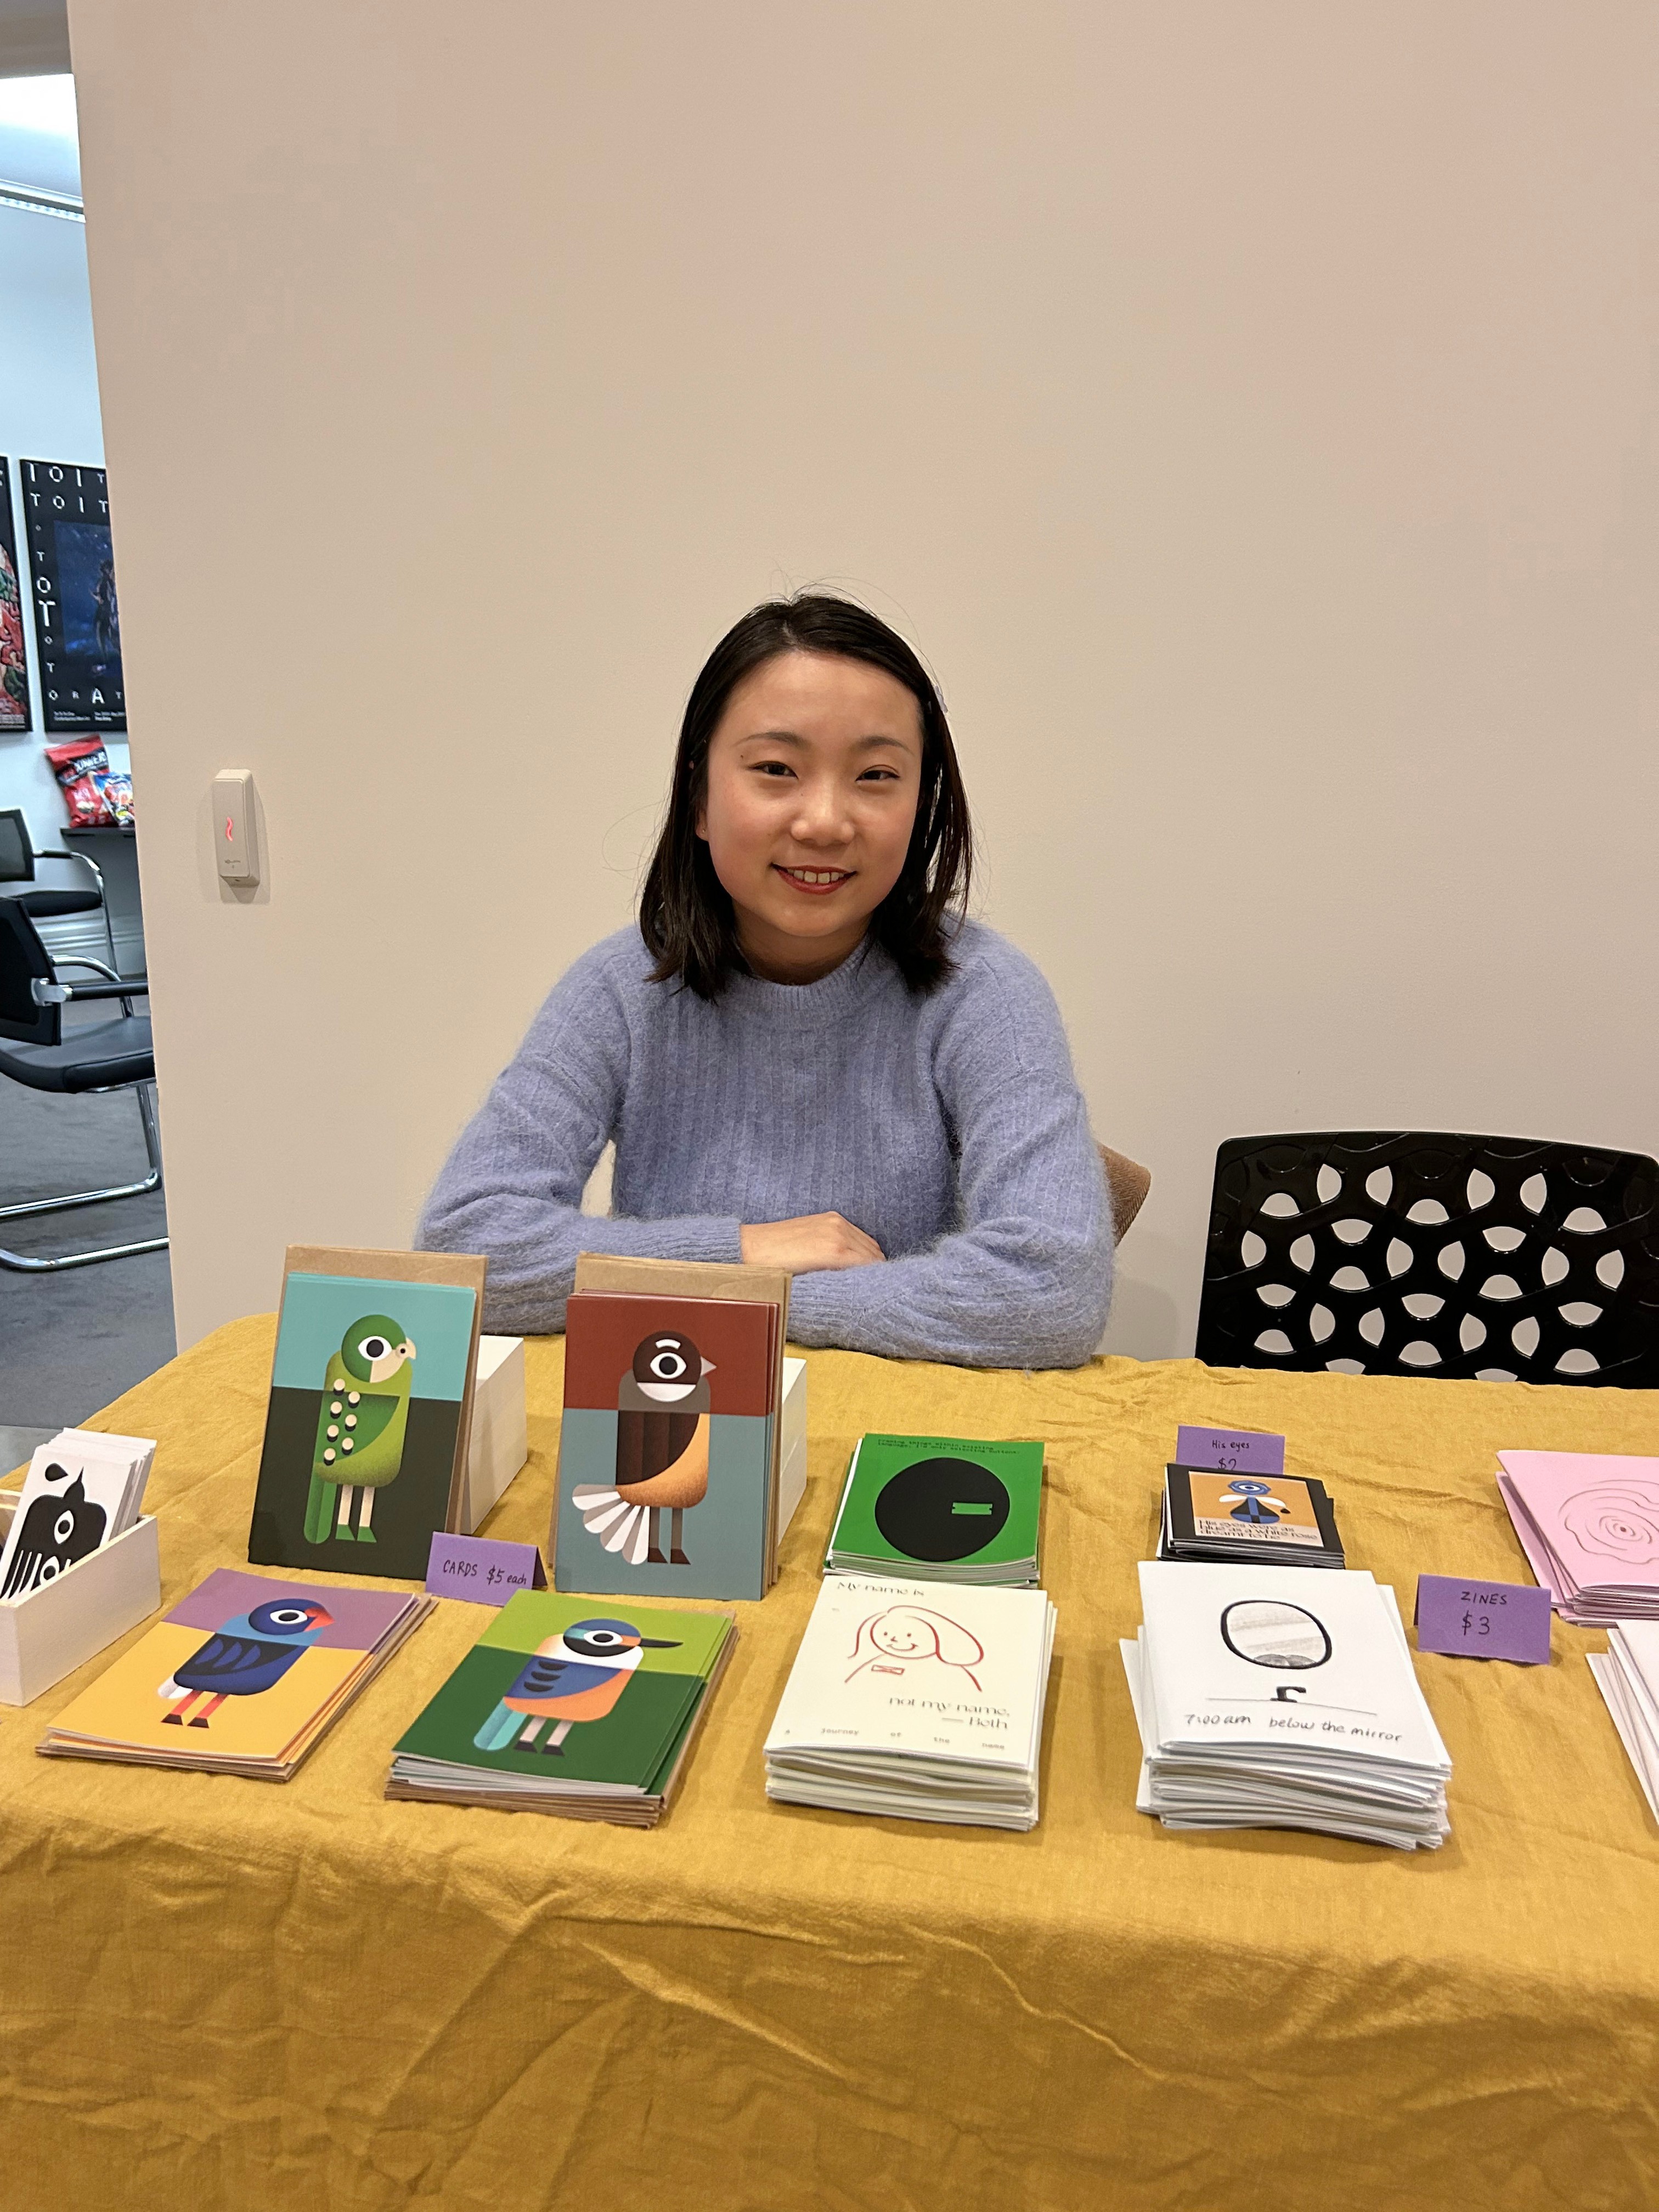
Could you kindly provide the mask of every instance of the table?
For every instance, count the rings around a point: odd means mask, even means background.
[[[1659,1394],[1246,1372],[1104,1358],[1074,1374],[989,1374],[810,1354],[811,1482],[772,1595],[738,1609],[743,1638],[674,1812],[654,1834],[381,1799],[391,1746],[490,1615],[447,1601],[287,1786],[34,1759],[44,1723],[106,1659],[0,1722],[4,2201],[12,2212],[63,2207],[444,2207],[997,2212],[1209,2212],[1650,2208],[1659,2197],[1659,1841],[1581,1655],[1602,1637],[1560,1626],[1547,1671],[1427,1656],[1419,1673],[1455,1761],[1449,1844],[1414,1856],[1285,1832],[1179,1837],[1133,1811],[1137,1747],[1115,1643],[1138,1620],[1134,1562],[1152,1548],[1158,1483],[1179,1419],[1285,1430],[1291,1468],[1334,1488],[1352,1562],[1394,1582],[1408,1612],[1418,1570],[1528,1578],[1492,1480],[1499,1446],[1659,1450]],[[760,1747],[807,1611],[842,1468],[866,1427],[1048,1439],[1047,1575],[1060,1616],[1039,1829],[1023,1837],[768,1806]],[[166,1602],[244,1553],[274,1326],[264,1317],[223,1328],[109,1409],[99,1425],[153,1435]],[[489,1523],[492,1534],[540,1536],[550,1499],[563,1350],[556,1339],[528,1345],[531,1460]]]

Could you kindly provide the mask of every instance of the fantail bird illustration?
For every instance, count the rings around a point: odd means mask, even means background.
[[[374,1543],[371,1523],[374,1492],[392,1483],[401,1471],[416,1347],[393,1318],[372,1313],[352,1322],[325,1370],[315,1437],[305,1531],[308,1541],[319,1545],[331,1538]],[[356,1527],[352,1525],[352,1504],[361,1499]]]
[[[647,1649],[678,1649],[677,1639],[649,1638],[628,1620],[601,1617],[581,1621],[541,1643],[473,1740],[479,1749],[532,1751],[544,1724],[552,1723],[539,1747],[544,1755],[560,1756],[572,1726],[605,1717],[614,1709]]]
[[[634,1353],[631,1369],[619,1382],[615,1488],[580,1486],[571,1494],[588,1531],[600,1536],[605,1551],[619,1554],[629,1564],[690,1564],[683,1547],[684,1516],[707,1495],[709,1461],[710,1395],[707,1378],[715,1369],[687,1335],[665,1330],[643,1338]],[[672,1512],[670,1549],[665,1560],[661,1547],[661,1514]]]
[[[319,1600],[281,1598],[261,1603],[221,1626],[158,1688],[157,1695],[175,1701],[163,1718],[166,1723],[203,1729],[227,1696],[256,1695],[276,1684],[334,1619]],[[185,1715],[200,1696],[207,1700],[187,1722]]]

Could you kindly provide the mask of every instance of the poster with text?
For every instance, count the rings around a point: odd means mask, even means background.
[[[22,511],[33,576],[33,605],[45,725],[47,732],[125,732],[127,726],[106,472],[102,468],[24,459],[19,465]]]
[[[31,727],[24,625],[11,494],[9,462],[0,457],[0,733],[27,732]]]

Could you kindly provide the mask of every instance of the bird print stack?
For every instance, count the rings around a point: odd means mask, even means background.
[[[42,1753],[237,1774],[252,1778],[286,1782],[333,1722],[437,1602],[423,1595],[300,1584],[221,1568],[211,1574],[59,1715],[38,1747]]]
[[[485,1261],[460,1256],[291,1247],[288,1255],[264,1437],[247,1552],[252,1563],[411,1580],[423,1577],[433,1534],[461,1527]]]
[[[17,1600],[51,1583],[73,1565],[126,1533],[138,1520],[155,1447],[153,1440],[67,1429],[35,1450],[0,1554],[0,1598]]]
[[[654,1826],[678,1789],[693,1741],[737,1638],[729,1613],[671,1611],[635,1603],[607,1605],[543,1592],[514,1595],[396,1747],[386,1796],[532,1811],[641,1826]]]
[[[1139,1567],[1143,1622],[1137,1638],[1120,1645],[1144,1753],[1136,1807],[1176,1828],[1297,1827],[1407,1850],[1438,1847],[1449,1832],[1445,1798],[1451,1763],[1419,1688],[1393,1591],[1361,1571],[1315,1574],[1281,1566],[1143,1561]]]
[[[1056,1614],[1042,1589],[945,1589],[934,1584],[832,1575],[823,1582],[764,1748],[769,1798],[794,1803],[931,1821],[1029,1830],[1037,1822],[1040,1747]]]
[[[582,1289],[584,1261],[567,1308],[564,1394],[552,1542],[556,1588],[566,1592],[720,1600],[762,1597],[775,1578],[781,1528],[781,1441],[787,1277],[759,1268],[612,1261],[608,1275],[622,1281],[665,1282],[661,1293]],[[678,1285],[705,1283],[711,1295],[680,1295]]]

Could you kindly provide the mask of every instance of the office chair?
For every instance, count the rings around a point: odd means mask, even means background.
[[[101,911],[112,970],[119,967],[103,872],[88,854],[50,848],[34,849],[22,809],[0,809],[0,886],[21,882],[34,888],[1,895],[15,898],[32,920],[53,919]],[[39,885],[35,862],[41,858],[75,862],[90,870],[95,887]]]
[[[0,897],[0,1073],[36,1091],[71,1096],[128,1088],[136,1091],[150,1170],[143,1180],[127,1184],[0,1206],[0,1222],[134,1196],[161,1188],[161,1168],[154,1087],[155,1072],[149,1019],[134,1013],[132,1000],[149,992],[145,980],[122,977],[97,960],[66,957],[56,963],[48,956],[22,896]],[[48,1273],[166,1248],[168,1239],[165,1237],[50,1257],[24,1256],[0,1248],[0,1267],[24,1273]],[[64,1030],[62,1010],[71,1001],[118,1001],[120,1011],[115,1018]],[[92,983],[64,983],[58,971],[68,967],[88,968],[104,979]]]
[[[1235,1138],[1218,1149],[1195,1356],[1211,1364],[1641,1388],[1659,1387],[1659,1163],[1643,1154],[1517,1139],[1424,1132],[1335,1132]]]

